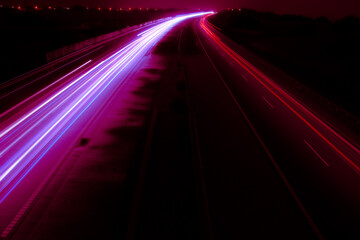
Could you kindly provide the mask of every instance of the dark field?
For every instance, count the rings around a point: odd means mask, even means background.
[[[148,21],[168,16],[173,10],[153,10],[155,9],[125,11],[89,9],[79,7],[75,7],[68,9],[63,8],[35,10],[30,8],[20,11],[16,9],[2,7],[0,10],[0,30],[1,34],[0,43],[1,48],[0,61],[0,83],[11,78],[33,69],[46,63],[46,52],[103,34],[118,30],[125,27],[139,24]]]
[[[301,16],[289,15],[277,15],[272,13],[258,12],[245,9],[241,11],[224,11],[209,18],[212,23],[221,28],[224,34],[262,58],[285,72],[292,77],[306,85],[336,104],[355,115],[360,116],[360,78],[358,73],[360,60],[360,23],[358,18],[352,16],[336,21],[330,21],[324,17],[314,19]]]

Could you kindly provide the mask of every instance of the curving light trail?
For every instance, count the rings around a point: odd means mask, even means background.
[[[184,20],[193,17],[200,16],[208,13],[195,13],[175,17],[167,21],[161,23],[139,34],[137,38],[124,47],[80,75],[72,76],[72,73],[84,67],[92,61],[88,61],[83,65],[54,82],[55,83],[67,77],[72,78],[67,84],[63,86],[47,98],[35,106],[26,113],[1,127],[0,136],[0,202],[2,202],[9,193],[24,177],[65,132],[79,117],[101,94],[111,84],[115,84],[119,85],[124,80],[119,74],[125,71],[130,64],[135,64],[136,60],[146,53],[150,47],[156,43],[161,37],[175,25]],[[37,95],[45,90],[49,86],[35,94]],[[17,105],[11,111],[15,109],[21,106]],[[10,111],[1,114],[2,117]],[[31,97],[23,102],[29,101],[32,97]]]
[[[219,29],[209,22],[206,17],[212,15],[209,14],[202,17],[200,21],[200,26],[209,37],[229,56],[250,75],[252,76],[254,80],[261,84],[264,88],[276,98],[289,110],[294,114],[309,128],[318,136],[346,163],[360,175],[360,151],[358,147],[355,143],[352,143],[334,129],[328,123],[321,119],[314,113],[309,108],[278,85],[275,82],[258,70],[223,42],[221,38],[215,32]]]

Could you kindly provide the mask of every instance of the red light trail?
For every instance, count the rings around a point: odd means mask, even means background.
[[[203,16],[200,23],[202,28],[213,40],[219,47],[223,50],[255,79],[288,108],[292,112],[329,145],[343,159],[354,169],[360,174],[360,168],[357,162],[360,158],[360,150],[338,133],[312,112],[303,104],[293,97],[274,82],[254,67],[229,47],[213,32],[218,29],[206,20],[207,16]],[[331,141],[325,134],[321,128],[314,126],[318,124],[334,137]],[[340,149],[338,142],[342,142],[342,146],[346,146],[347,149]]]

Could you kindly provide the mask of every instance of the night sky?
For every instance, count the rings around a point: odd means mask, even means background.
[[[34,5],[32,4],[45,5],[64,5],[71,6],[76,4],[84,6],[97,7],[133,7],[166,8],[195,8],[219,10],[229,8],[235,8],[244,7],[264,11],[272,11],[277,13],[298,14],[315,17],[322,16],[326,16],[333,19],[340,18],[350,14],[360,16],[360,0],[0,0],[0,3],[11,5],[22,4]]]

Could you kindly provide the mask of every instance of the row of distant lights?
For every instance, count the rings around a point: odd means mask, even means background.
[[[111,8],[113,7],[106,8],[102,8],[98,7],[97,10],[99,11],[104,10],[113,11],[124,11],[141,10],[139,11],[145,10],[147,11],[151,9],[147,8]],[[11,6],[12,9],[25,10],[20,6]],[[42,8],[38,7],[40,6],[35,5],[33,8],[35,9],[33,10],[41,10]],[[56,7],[48,6],[47,9],[52,10],[56,10]],[[71,8],[69,7],[65,7],[61,9],[63,9],[70,10]],[[86,10],[90,10],[91,9],[90,7],[86,7]],[[6,6],[0,5],[0,9],[1,8]],[[156,8],[153,10],[157,11],[158,9]]]
[[[231,8],[227,8],[228,11],[235,11],[233,10],[237,11],[235,10],[241,11],[241,8],[237,9]]]

